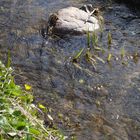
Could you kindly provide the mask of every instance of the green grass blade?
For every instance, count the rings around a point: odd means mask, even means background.
[[[8,50],[7,63],[7,68],[9,68],[11,64],[11,54],[10,50]]]

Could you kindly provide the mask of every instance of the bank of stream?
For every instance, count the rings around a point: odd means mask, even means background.
[[[138,9],[128,7],[124,4],[120,3],[107,2],[87,0],[66,0],[68,1],[60,0],[0,0],[0,55],[2,60],[6,63],[7,53],[9,49],[11,53],[12,67],[16,70],[15,77],[17,83],[22,85],[27,83],[33,86],[35,98],[35,103],[40,103],[47,106],[53,118],[53,124],[60,128],[69,138],[75,137],[79,140],[139,140],[140,136],[140,60],[140,14]],[[67,6],[74,6],[79,7],[87,3],[92,3],[101,9],[104,19],[104,26],[102,36],[99,37],[98,42],[99,46],[105,51],[99,52],[98,56],[106,62],[104,63],[97,60],[96,68],[90,63],[86,61],[84,57],[81,57],[77,64],[71,61],[76,54],[80,50],[87,47],[87,35],[80,36],[50,37],[48,36],[45,40],[41,35],[40,30],[46,26],[47,21],[49,14]],[[111,33],[111,47],[108,49],[108,34]],[[46,125],[50,124],[46,115]],[[111,58],[107,63],[108,55],[111,54]]]

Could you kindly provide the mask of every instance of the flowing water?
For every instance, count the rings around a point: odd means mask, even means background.
[[[109,2],[80,0],[20,0],[0,0],[0,57],[6,64],[7,53],[9,49],[11,53],[12,66],[15,70],[15,74],[16,82],[21,85],[27,83],[33,86],[36,104],[41,103],[49,108],[50,113],[54,120],[53,124],[60,128],[62,132],[70,138],[74,137],[79,140],[139,140],[140,136],[140,63],[139,59],[140,55],[140,16],[139,11],[126,6],[127,5]],[[102,13],[105,21],[102,35],[99,39],[98,42],[105,52],[99,52],[100,58],[104,59],[105,63],[104,64],[97,60],[95,68],[91,63],[87,62],[83,55],[77,64],[72,63],[71,58],[74,57],[79,50],[87,47],[87,36],[67,36],[63,38],[59,37],[48,37],[45,39],[41,36],[40,31],[42,28],[46,27],[48,18],[50,14],[64,7],[71,6],[79,7],[87,3],[94,3],[95,6],[102,7]],[[109,31],[112,35],[112,41],[111,48],[108,50],[108,35]],[[107,61],[108,53],[113,55],[109,63]],[[48,126],[48,119],[46,114],[44,120]]]

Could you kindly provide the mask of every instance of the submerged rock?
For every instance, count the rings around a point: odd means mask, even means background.
[[[72,34],[76,35],[79,34],[83,34],[87,32],[88,31],[90,32],[98,30],[100,28],[98,19],[97,18],[95,15],[95,14],[97,11],[97,9],[95,9],[91,11],[92,6],[88,5],[87,7],[85,6],[84,5],[81,9],[74,7],[68,7],[60,10],[56,13],[52,14],[49,18],[48,25],[48,31],[47,29],[48,34],[61,34],[59,35],[68,34]]]

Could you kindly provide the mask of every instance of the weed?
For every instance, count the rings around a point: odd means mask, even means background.
[[[13,70],[10,66],[10,62],[9,61],[7,67],[4,66],[0,60],[0,140],[14,140],[18,139],[19,140],[50,140],[54,139],[63,140],[66,138],[57,130],[52,129],[44,127],[44,123],[43,120],[42,120],[37,117],[40,109],[38,109],[33,103],[32,105],[33,97],[31,93],[31,86],[30,86],[26,84],[25,86],[25,90],[21,89],[21,87],[15,84],[14,79],[12,75]],[[45,108],[44,106],[40,104],[39,106],[41,110]]]
[[[109,53],[107,59],[108,64],[111,60],[112,56],[112,55],[113,54]]]
[[[78,61],[78,60],[82,54],[84,50],[84,48],[83,48],[73,57],[72,62],[77,63]]]
[[[7,67],[9,68],[11,64],[11,54],[10,50],[8,50],[8,54],[7,61]]]
[[[92,38],[90,33],[88,30],[87,35],[87,48],[83,49],[85,48],[82,49],[73,57],[72,62],[75,63],[75,62],[77,63],[79,58],[81,57],[82,53],[84,53],[83,56],[85,56],[85,59],[88,63],[89,61],[96,70],[96,66],[94,66],[98,63],[96,62],[97,60],[103,63],[105,63],[103,59],[102,59],[98,56],[98,52],[104,52],[104,50],[102,48],[98,47],[98,37],[96,33],[94,32],[92,32]],[[92,48],[90,45],[92,41]]]
[[[108,48],[110,49],[111,48],[112,40],[112,36],[110,31],[109,30],[107,38],[108,40]]]
[[[88,30],[87,35],[87,47],[90,48],[90,32]]]
[[[138,52],[136,52],[132,55],[133,57],[134,63],[137,63],[139,59],[140,55],[139,56]]]
[[[94,31],[92,34],[92,43],[93,47],[96,47],[98,44],[98,37]]]
[[[123,46],[121,49],[120,56],[121,54],[121,58],[124,58],[125,54],[125,50]]]

